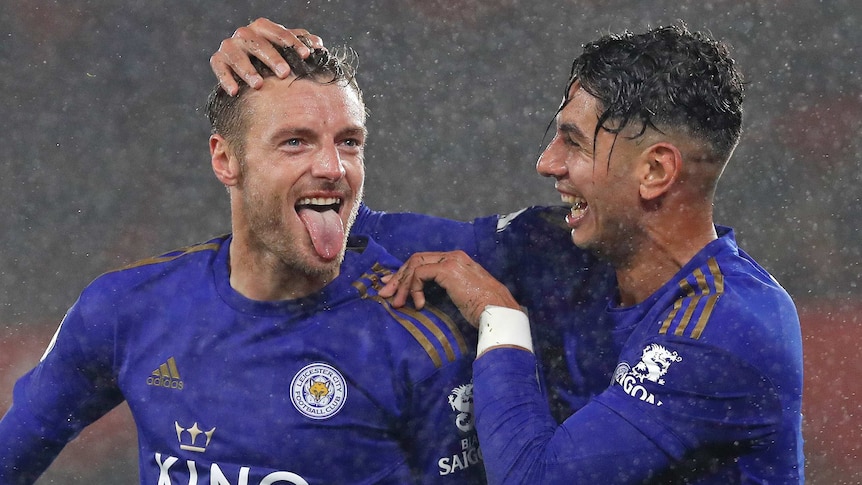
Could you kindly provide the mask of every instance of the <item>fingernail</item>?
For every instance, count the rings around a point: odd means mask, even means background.
[[[276,73],[278,77],[282,78],[286,76],[289,72],[289,70],[290,70],[288,65],[284,63],[279,63],[281,64],[276,65]]]

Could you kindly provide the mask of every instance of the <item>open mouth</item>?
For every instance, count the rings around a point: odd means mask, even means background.
[[[315,250],[320,257],[325,260],[333,260],[342,252],[345,246],[345,227],[339,212],[343,205],[343,200],[338,197],[306,197],[299,200],[295,207],[297,214],[305,226]]]
[[[323,212],[328,210],[332,210],[338,213],[342,205],[342,199],[335,197],[306,197],[298,201],[296,205],[297,212],[304,209],[309,209],[318,212]]]
[[[572,195],[566,194],[562,194],[562,201],[566,204],[571,206],[571,217],[574,219],[578,219],[584,215],[587,211],[588,207],[588,203],[583,197]]]

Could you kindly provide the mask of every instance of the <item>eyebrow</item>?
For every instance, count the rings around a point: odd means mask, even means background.
[[[563,123],[558,126],[558,132],[568,135],[583,141],[589,141],[589,139],[583,131],[577,125],[570,123]]]
[[[348,128],[339,133],[343,136],[355,136],[362,135],[363,137],[367,137],[368,131],[366,127],[362,126],[363,127]]]
[[[290,136],[294,136],[306,138],[313,138],[317,136],[316,130],[307,128],[284,128],[273,133],[270,139],[274,140]],[[367,128],[363,126],[359,126],[355,127],[348,127],[338,133],[339,136],[360,136],[367,137]]]

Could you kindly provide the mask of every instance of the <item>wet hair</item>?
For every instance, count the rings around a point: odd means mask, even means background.
[[[306,59],[302,59],[293,48],[273,45],[277,51],[287,62],[291,70],[291,82],[302,79],[309,79],[322,84],[337,84],[348,87],[356,93],[360,102],[364,105],[361,91],[355,78],[358,62],[358,55],[349,47],[331,54],[327,49],[314,49]],[[246,94],[253,89],[235,74],[233,75],[239,86],[239,91],[232,97],[217,83],[207,98],[206,114],[211,126],[211,133],[221,135],[232,144],[234,150],[241,154],[244,148],[244,138],[247,122],[243,107]],[[251,63],[262,78],[277,76],[266,64],[253,56],[249,56]],[[303,37],[298,38],[311,49],[309,41]]]
[[[720,163],[726,162],[739,140],[742,121],[743,81],[730,56],[727,46],[700,32],[691,33],[683,24],[657,28],[641,34],[626,33],[606,36],[585,45],[583,53],[574,60],[563,106],[568,102],[572,85],[577,82],[589,94],[599,100],[599,119],[594,138],[601,129],[617,134],[630,123],[640,123],[640,131],[634,138],[641,136],[648,128],[678,130],[689,136],[707,142],[714,159]]]

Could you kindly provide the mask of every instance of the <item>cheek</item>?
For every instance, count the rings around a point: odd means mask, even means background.
[[[357,160],[346,165],[345,167],[347,180],[350,187],[358,192],[363,187],[365,178],[365,168],[362,160]]]

